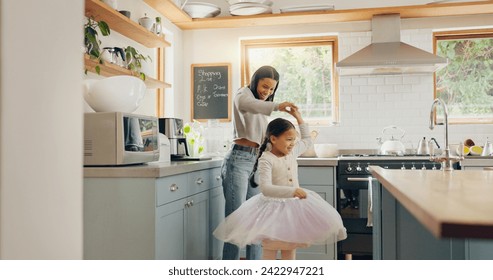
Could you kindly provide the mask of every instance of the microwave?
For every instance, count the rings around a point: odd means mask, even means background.
[[[114,166],[140,164],[159,160],[159,133],[158,118],[150,116],[146,116],[120,112],[94,112],[94,113],[84,113],[84,166]]]

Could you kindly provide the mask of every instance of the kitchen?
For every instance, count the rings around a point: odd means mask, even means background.
[[[69,5],[61,1],[39,3],[35,1],[27,8],[11,1],[1,1],[2,21],[2,63],[1,136],[1,193],[1,237],[0,256],[4,259],[82,259],[82,118],[82,85],[83,77],[80,70],[83,66],[80,54],[84,1],[74,1]],[[444,143],[442,128],[428,131],[429,107],[433,100],[433,76],[404,75],[403,76],[340,78],[340,125],[319,128],[319,141],[338,144],[341,149],[374,149],[377,144],[375,139],[385,125],[395,124],[405,129],[408,143],[415,143],[424,135],[436,138],[439,143]],[[165,29],[169,30],[172,46],[169,52],[172,56],[166,60],[166,78],[173,86],[165,92],[165,111],[167,115],[189,120],[190,112],[190,65],[197,63],[232,62],[232,89],[240,88],[239,39],[269,36],[291,36],[301,34],[339,34],[339,59],[370,43],[370,22],[341,23],[264,27],[249,27],[226,29],[182,30],[165,20]],[[491,27],[493,20],[491,13],[454,18],[406,19],[402,21],[402,40],[432,52],[432,29]],[[467,137],[483,143],[493,130],[492,124],[476,125],[455,125],[450,127],[450,143],[458,143]],[[43,22],[47,26],[58,26],[61,19],[65,24],[59,28],[50,28],[46,34],[35,29],[35,21]],[[138,111],[154,115],[154,95]],[[34,51],[12,56],[27,46],[35,46]],[[382,86],[386,93],[377,92],[376,84]],[[142,2],[142,11],[151,9]],[[60,135],[60,139],[53,141],[53,135]],[[47,51],[55,41],[57,47]],[[17,18],[31,18],[19,22]],[[63,7],[63,14],[56,11]],[[394,92],[399,87],[403,92]]]

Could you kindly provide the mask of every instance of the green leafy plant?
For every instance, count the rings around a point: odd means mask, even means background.
[[[99,29],[102,36],[106,36],[110,35],[110,29],[107,23],[103,21],[95,21],[93,17],[88,17],[86,22],[84,26],[84,41],[86,52],[90,57],[92,59],[97,59],[101,65],[102,64],[101,53],[101,48],[100,46],[101,42],[98,38],[99,33],[97,29]],[[96,65],[95,69],[98,74],[100,74],[100,67]],[[87,74],[87,68],[86,71]]]
[[[133,47],[129,46],[128,46],[124,49],[125,55],[125,60],[127,63],[127,68],[133,72],[137,72],[142,80],[146,80],[146,74],[140,71],[142,67],[142,62],[145,61],[152,61],[151,57],[148,55],[146,56],[142,54]]]

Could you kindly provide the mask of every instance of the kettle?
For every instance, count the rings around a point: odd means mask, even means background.
[[[405,148],[404,144],[400,141],[406,132],[394,125],[390,125],[392,126],[385,127],[382,131],[382,136],[377,138],[377,139],[381,145],[380,148],[380,154],[385,155],[397,155],[401,156],[405,154]],[[382,139],[385,134],[385,132],[390,129],[393,129],[401,132],[401,135],[397,138],[399,139],[395,138],[393,134],[391,135],[391,139],[382,142]]]
[[[427,143],[426,138],[427,137],[423,137],[418,143],[416,154],[417,155],[434,155],[434,145],[435,143],[438,149],[441,148],[435,138],[431,138]]]

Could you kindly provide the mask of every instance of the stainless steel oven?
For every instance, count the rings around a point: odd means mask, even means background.
[[[431,162],[428,157],[408,156],[390,156],[358,154],[351,155],[340,155],[338,163],[337,174],[336,208],[342,218],[348,234],[348,238],[338,243],[338,259],[372,259],[372,229],[371,218],[369,222],[369,205],[371,205],[371,195],[369,195],[368,186],[377,182],[372,176],[368,168],[371,164],[385,168],[394,169],[440,169],[440,164]]]

